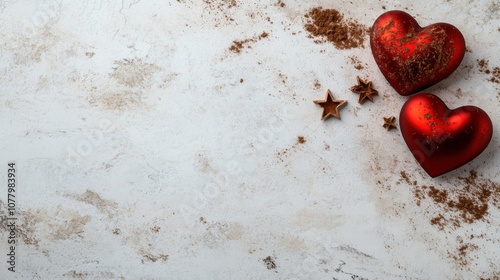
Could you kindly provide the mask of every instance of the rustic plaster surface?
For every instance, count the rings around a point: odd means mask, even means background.
[[[0,1],[0,133],[1,167],[12,161],[17,162],[18,256],[15,275],[6,269],[7,227],[0,227],[0,279],[498,279],[500,275],[500,214],[496,197],[489,198],[486,218],[471,223],[432,225],[430,220],[440,214],[452,219],[454,214],[428,197],[416,198],[416,188],[430,185],[453,192],[469,184],[470,171],[477,172],[476,184],[497,188],[500,181],[499,133],[500,129],[500,86],[478,67],[478,60],[488,59],[490,68],[499,67],[500,7],[496,1],[434,1],[431,5],[408,1],[310,1],[171,0],[157,1],[134,0],[40,1]],[[492,117],[495,132],[491,144],[478,158],[466,166],[437,179],[430,179],[414,161],[398,130],[385,131],[382,117],[397,116],[405,98],[396,94],[377,69],[366,40],[363,48],[339,50],[330,44],[315,44],[304,29],[304,13],[316,6],[334,8],[368,27],[385,10],[402,9],[415,16],[422,25],[443,21],[456,25],[465,35],[469,50],[459,68],[450,78],[429,89],[453,108],[465,105],[478,105]],[[312,101],[323,98],[328,88],[336,98],[349,101],[341,111],[342,120],[320,121],[321,109]],[[380,94],[361,106],[349,88],[356,84],[356,75],[371,80]],[[239,53],[229,50],[234,40],[252,39]],[[6,191],[2,183],[0,201],[3,211],[6,206]],[[1,168],[1,183],[6,181],[6,167]]]

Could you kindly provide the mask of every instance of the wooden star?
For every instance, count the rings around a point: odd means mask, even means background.
[[[326,98],[325,100],[316,100],[313,102],[323,107],[323,111],[321,120],[323,120],[331,116],[332,116],[338,119],[341,119],[339,111],[339,108],[343,106],[343,105],[348,102],[344,100],[335,100],[333,97],[332,93],[328,88]]]
[[[395,117],[393,116],[389,116],[391,117],[383,117],[384,121],[383,127],[387,129],[385,130],[390,130],[392,128],[397,128],[396,124],[395,123]]]
[[[367,83],[361,79],[357,75],[357,80],[358,84],[352,87],[351,86],[351,91],[355,93],[360,94],[359,100],[358,102],[362,104],[365,100],[365,99],[369,99],[373,103],[373,99],[372,95],[377,94],[378,94],[378,91],[372,88],[372,83],[371,81]]]

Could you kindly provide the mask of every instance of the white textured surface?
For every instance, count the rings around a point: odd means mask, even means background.
[[[227,1],[163,0],[83,1],[79,3],[67,1],[0,1],[0,40],[1,167],[14,160],[18,167],[17,199],[21,222],[16,275],[6,271],[7,231],[0,227],[0,279],[435,279],[476,279],[500,276],[499,210],[491,204],[487,220],[441,230],[429,224],[437,206],[428,201],[418,207],[408,185],[401,181],[400,172],[405,171],[420,184],[457,188],[471,170],[477,170],[481,180],[498,180],[500,171],[499,138],[499,88],[478,71],[476,59],[488,59],[491,67],[499,66],[498,45],[500,22],[498,1],[436,1],[432,4],[391,3],[380,1],[370,4],[340,1],[283,1],[287,6],[281,7],[274,1],[238,2],[237,7],[227,8]],[[490,115],[495,129],[493,140],[483,154],[470,164],[441,178],[431,179],[422,172],[405,145],[399,131],[382,129],[382,116],[397,115],[405,99],[393,91],[375,66],[369,47],[341,51],[328,44],[316,45],[303,29],[303,15],[312,7],[334,8],[370,27],[384,6],[389,9],[405,9],[423,25],[444,20],[460,28],[470,49],[460,67],[450,78],[428,90],[439,95],[450,107],[478,105]],[[311,101],[322,98],[329,87],[336,98],[349,100],[341,112],[342,120],[320,121],[321,109]],[[357,104],[357,96],[348,90],[356,82],[356,75],[371,79],[380,93],[373,103]],[[478,247],[467,254],[467,266],[454,259],[462,237],[485,234],[468,242]],[[234,40],[248,39],[265,31],[270,35],[236,54],[228,50]],[[358,58],[366,68],[357,71],[350,62],[350,55]],[[268,270],[263,259],[270,256],[277,268]],[[1,168],[1,181],[6,183],[6,168]],[[5,202],[6,192],[2,183],[0,198]],[[297,144],[297,136],[304,136],[306,143]],[[313,88],[316,79],[322,87]]]

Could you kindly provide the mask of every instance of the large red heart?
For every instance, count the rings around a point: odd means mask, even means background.
[[[424,89],[448,77],[459,65],[464,57],[465,49],[465,41],[463,36],[457,28],[447,23],[436,23],[423,28],[419,26],[416,20],[408,14],[402,11],[390,11],[383,14],[375,21],[370,34],[370,44],[374,58],[382,73],[390,84],[400,95],[407,96]]]
[[[472,106],[465,106],[453,110],[449,109],[441,99],[431,93],[420,93],[409,98],[402,108],[400,115],[400,127],[404,140],[417,160],[426,172],[433,178],[455,169],[471,161],[483,151],[491,140],[493,128],[490,118],[482,109]]]

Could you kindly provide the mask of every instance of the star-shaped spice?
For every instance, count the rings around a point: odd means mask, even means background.
[[[351,86],[351,91],[360,95],[358,103],[362,103],[367,99],[368,99],[373,102],[373,98],[372,95],[377,94],[378,94],[378,91],[372,88],[372,82],[366,82],[361,79],[357,75],[357,80],[358,84],[352,87]]]
[[[389,116],[391,117],[383,117],[384,121],[383,127],[387,129],[385,130],[390,130],[392,128],[397,128],[396,124],[395,123],[395,117],[393,116]]]
[[[347,101],[343,100],[335,100],[333,97],[332,93],[328,88],[326,98],[325,100],[316,100],[313,102],[323,107],[323,111],[321,120],[323,120],[329,117],[330,116],[332,116],[338,119],[341,119],[339,111],[339,108],[344,105]]]

